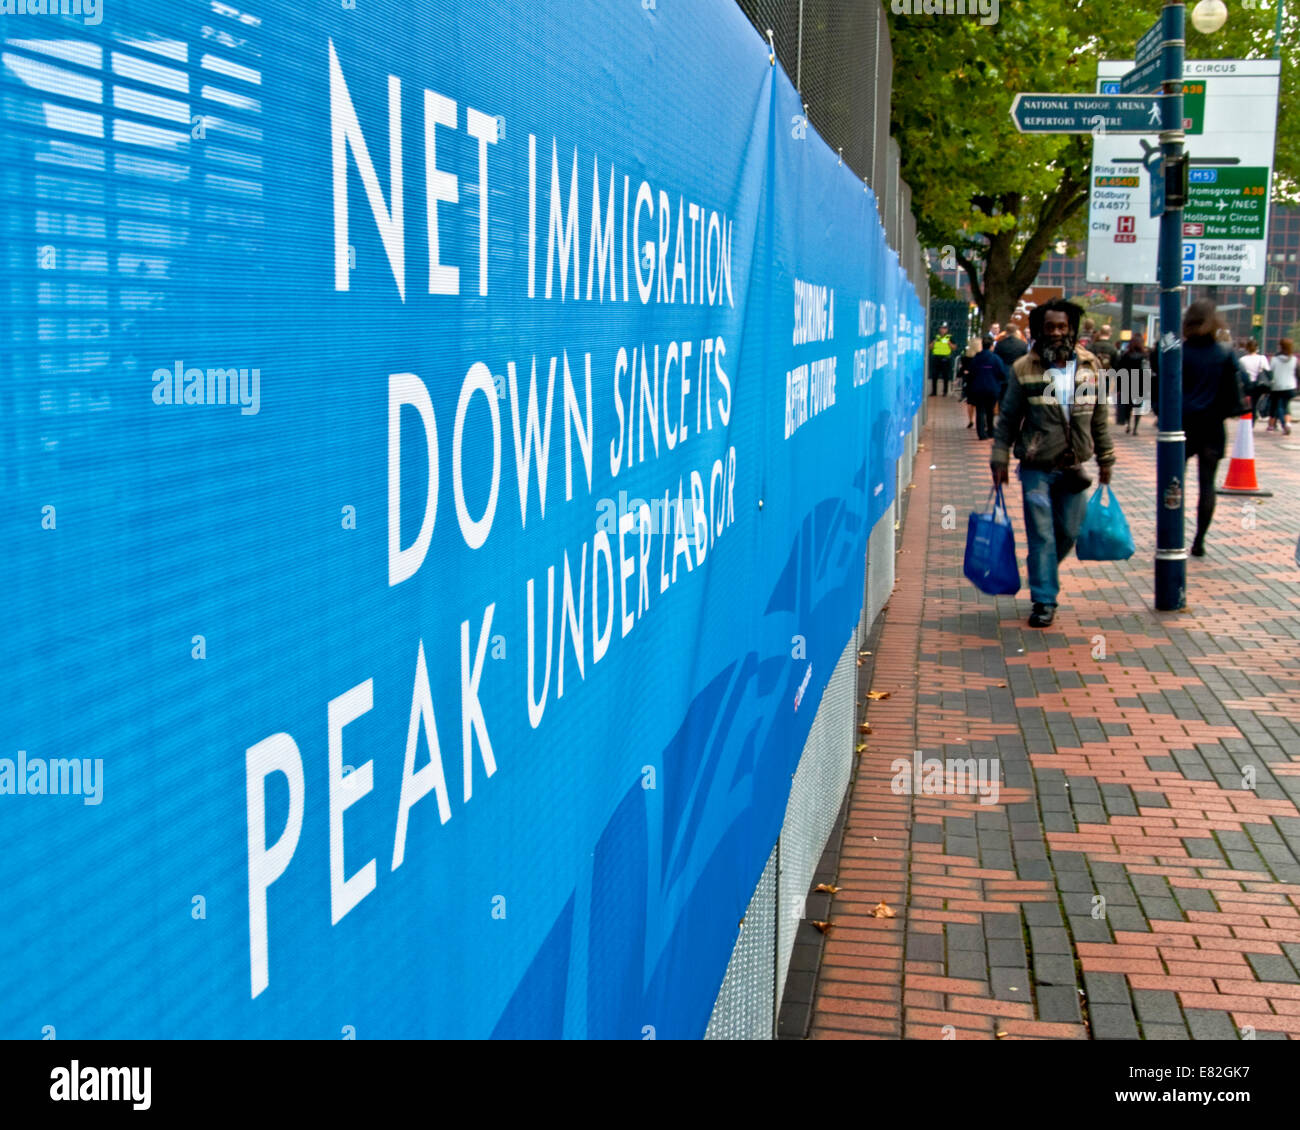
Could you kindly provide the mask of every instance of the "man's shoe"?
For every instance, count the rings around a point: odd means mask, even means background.
[[[1056,607],[1034,602],[1031,614],[1028,620],[1028,626],[1036,628],[1044,628],[1050,626],[1054,619]]]
[[[1205,550],[1203,541],[1200,539],[1195,539],[1190,549],[1191,556],[1201,557],[1205,555]]]
[[[967,429],[973,428],[976,425],[972,422],[967,423]]]

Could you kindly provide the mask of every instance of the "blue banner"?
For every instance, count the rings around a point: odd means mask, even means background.
[[[388,0],[290,5],[85,0],[60,17],[20,2],[4,7],[0,211],[5,237],[0,464],[4,607],[0,627],[0,1034],[9,1037],[700,1037],[747,905],[780,828],[794,768],[827,680],[859,617],[868,530],[893,502],[896,461],[922,393],[923,311],[880,226],[875,198],[805,122],[799,96],[734,3]]]

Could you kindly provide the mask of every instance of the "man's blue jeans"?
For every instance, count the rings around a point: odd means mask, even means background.
[[[1031,601],[1055,607],[1059,594],[1058,566],[1073,547],[1087,509],[1088,491],[1069,493],[1059,487],[1061,472],[1031,469],[1020,465],[1019,472],[1024,498],[1024,515],[1028,548],[1028,570]]]

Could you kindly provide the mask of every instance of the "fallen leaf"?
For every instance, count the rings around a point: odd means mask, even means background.
[[[810,924],[824,934],[831,928],[831,924],[829,922],[818,920],[813,920]]]
[[[1004,682],[996,684],[998,688],[1004,688],[1008,685]]]
[[[834,894],[839,892],[840,888],[832,884],[824,883],[819,883],[814,889],[815,892],[821,892]]]
[[[856,748],[856,752],[859,753],[865,752],[868,746],[864,743],[859,743]]]
[[[886,691],[869,691],[867,694],[867,698],[872,701],[879,701],[891,697],[892,692]]]
[[[996,1038],[1000,1039],[1005,1038],[1008,1034],[1005,1030],[1000,1030],[995,1033]]]
[[[865,721],[859,724],[859,731],[864,734],[868,734],[872,733],[872,728],[870,723]]]
[[[863,660],[862,658],[858,658],[856,662],[856,666],[861,667],[863,664]]]
[[[896,917],[896,912],[883,901],[881,901],[871,910],[871,915],[876,918],[892,918]]]

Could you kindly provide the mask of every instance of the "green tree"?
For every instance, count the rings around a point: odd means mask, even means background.
[[[913,189],[912,205],[923,247],[948,248],[968,277],[971,296],[986,322],[1007,322],[1021,293],[1032,284],[1049,249],[1062,239],[1079,249],[1085,236],[1091,153],[1090,135],[1021,135],[1010,118],[1011,101],[1018,92],[1094,92],[1099,59],[1131,59],[1134,44],[1159,16],[1161,0],[1133,0],[1124,4],[1100,4],[1095,0],[1037,0],[1001,6],[999,23],[985,27],[976,17],[890,14],[894,62],[892,128],[902,153],[902,175]],[[1286,14],[1273,199],[1285,203],[1300,201],[1300,84],[1294,64],[1300,51],[1300,0],[1293,0]],[[1276,0],[1256,0],[1251,7],[1230,3],[1228,21],[1218,33],[1206,37],[1187,25],[1188,58],[1260,58],[1273,56]]]

